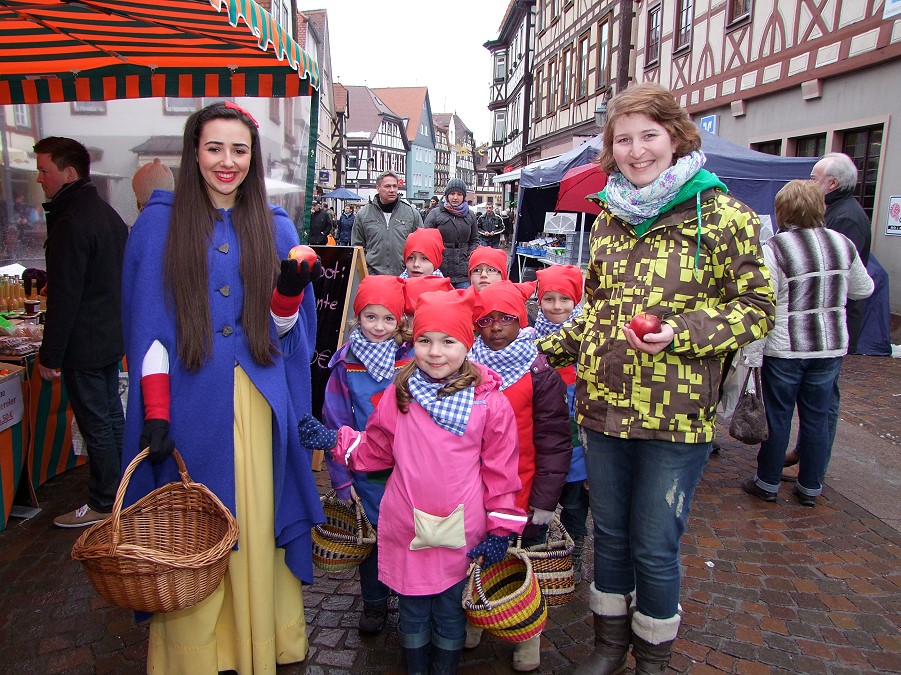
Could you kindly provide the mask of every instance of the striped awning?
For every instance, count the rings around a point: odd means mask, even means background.
[[[318,88],[318,64],[254,0],[0,0],[0,104],[88,101],[153,97],[301,97]]]

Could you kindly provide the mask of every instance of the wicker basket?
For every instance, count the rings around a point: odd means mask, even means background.
[[[238,523],[220,500],[204,485],[193,482],[179,453],[173,450],[172,455],[178,465],[181,481],[167,484],[151,492],[123,511],[122,506],[129,481],[138,464],[150,454],[146,448],[134,458],[126,469],[117,492],[111,517],[91,527],[79,537],[72,550],[72,558],[81,562],[91,582],[100,595],[114,605],[135,611],[167,612],[191,607],[208,597],[220,584],[228,566],[229,555],[238,538]]]
[[[575,594],[575,584],[573,564],[574,542],[560,521],[557,515],[550,526],[546,543],[522,548],[522,540],[519,536],[514,548],[522,551],[530,560],[543,595],[548,606],[559,606],[568,603]]]
[[[376,532],[364,512],[358,499],[353,499],[353,506],[336,498],[334,489],[321,498],[323,509],[326,519],[325,523],[315,526],[312,533],[312,553],[315,566],[326,571],[339,571],[353,568],[360,565],[370,553],[376,541]]]
[[[529,559],[522,550],[512,549],[503,560],[483,570],[476,562],[471,565],[469,578],[463,596],[463,606],[469,623],[509,642],[523,642],[541,633],[547,621],[547,608]]]

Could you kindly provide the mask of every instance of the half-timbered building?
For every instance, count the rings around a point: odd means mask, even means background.
[[[465,124],[459,116],[454,113],[434,113],[433,120],[437,135],[436,150],[436,156],[446,152],[446,157],[436,157],[436,165],[435,192],[441,194],[446,186],[449,178],[454,177],[462,179],[471,191],[475,185],[475,164],[474,160],[475,144],[473,133]],[[444,169],[445,165],[447,167],[445,176]]]
[[[406,193],[408,200],[420,207],[427,204],[434,191],[435,137],[428,87],[394,87],[373,89],[376,95],[396,113],[403,117],[409,146],[406,165]]]
[[[635,3],[618,0],[538,0],[535,9],[535,48],[531,104],[531,132],[526,148],[529,161],[556,156],[575,147],[598,133],[596,114],[607,97],[627,86],[629,75],[631,6]],[[621,25],[620,6],[629,5],[625,25]]]
[[[346,86],[349,108],[351,112],[346,121],[346,141],[347,145],[346,168],[346,184],[362,197],[367,198],[375,194],[376,180],[381,173],[391,170],[399,176],[400,192],[405,194],[406,156],[409,146],[403,118],[388,107],[372,90],[365,86]]]
[[[901,223],[890,215],[891,196],[901,194],[901,132],[891,129],[892,118],[901,108],[901,28],[901,14],[888,17],[887,4],[879,0],[660,0],[637,4],[635,67],[636,81],[656,81],[671,89],[699,123],[730,141],[777,155],[818,157],[830,151],[844,152],[853,158],[859,169],[857,197],[873,221],[873,252],[895,281],[890,294],[895,311],[901,310],[901,235]]]

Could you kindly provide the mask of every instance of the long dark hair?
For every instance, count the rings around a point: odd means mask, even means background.
[[[247,176],[238,188],[232,218],[240,248],[239,272],[244,284],[243,303],[240,319],[254,359],[259,365],[270,365],[278,350],[270,335],[269,303],[278,268],[278,257],[275,247],[272,216],[267,201],[259,135],[255,122],[241,110],[216,102],[192,114],[185,124],[182,155],[164,261],[166,297],[175,308],[178,356],[190,371],[199,370],[212,353],[212,323],[209,303],[207,258],[215,220],[221,216],[210,198],[198,164],[198,148],[203,127],[213,119],[238,120],[248,127],[251,137],[251,159]]]

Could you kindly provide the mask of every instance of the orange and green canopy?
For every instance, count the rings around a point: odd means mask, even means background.
[[[121,99],[152,97],[289,97],[309,95],[318,87],[319,74],[316,62],[254,0],[0,0],[0,104],[11,104]]]

